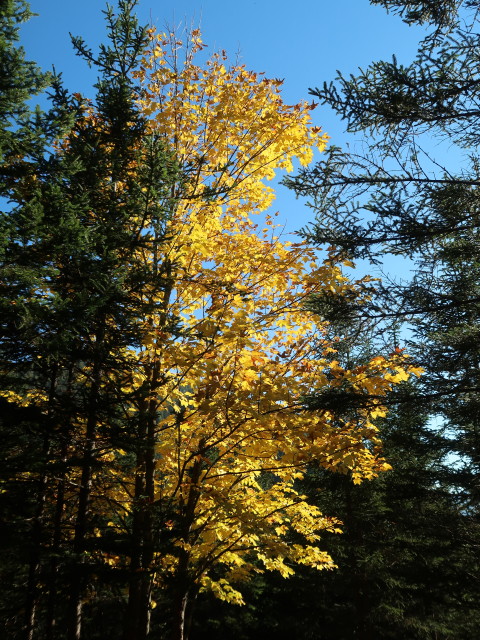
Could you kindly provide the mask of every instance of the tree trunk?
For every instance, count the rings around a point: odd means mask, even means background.
[[[187,617],[187,610],[189,602],[189,592],[188,569],[189,558],[187,552],[182,549],[177,570],[176,583],[174,593],[174,598],[172,610],[173,617],[172,624],[171,636],[170,640],[188,640]]]
[[[49,406],[47,424],[43,444],[43,452],[45,469],[40,480],[39,498],[32,529],[32,551],[29,566],[29,572],[28,576],[25,617],[26,622],[25,627],[25,636],[26,640],[32,640],[34,636],[34,632],[36,620],[36,613],[38,602],[38,575],[40,567],[42,540],[43,520],[47,494],[48,480],[47,464],[50,456],[51,450],[53,407],[58,371],[58,367],[55,363],[52,372],[49,387]]]
[[[183,594],[179,594],[174,603],[173,612],[173,619],[171,640],[188,640],[186,633],[186,614],[188,602],[188,592]]]
[[[179,552],[179,559],[176,574],[173,594],[174,598],[172,611],[173,617],[171,640],[188,640],[192,609],[196,594],[196,586],[189,572],[189,565],[190,557],[189,552],[182,548]],[[199,459],[195,459],[191,473],[189,494],[184,509],[181,528],[183,541],[187,543],[189,539],[192,525],[195,519],[195,511],[199,496],[198,483],[200,478],[202,465]],[[203,446],[203,440],[199,444],[199,451]]]
[[[55,620],[55,610],[57,591],[58,556],[61,543],[61,533],[62,521],[65,505],[65,495],[66,479],[64,470],[57,486],[57,495],[54,522],[54,529],[51,553],[49,583],[49,593],[47,602],[45,640],[53,640],[56,621]],[[62,445],[61,459],[63,464],[66,464],[67,454],[67,446],[65,440]]]
[[[354,495],[352,495],[355,489],[348,481],[346,487],[346,503],[347,511],[345,520],[345,524],[349,530],[351,538],[350,561],[353,571],[352,577],[353,593],[352,593],[355,610],[355,632],[360,640],[374,640],[369,621],[370,607],[368,590],[369,590],[368,580],[366,579],[364,566],[358,562],[358,550],[364,550],[364,541],[363,537],[362,524],[357,517],[354,505]]]
[[[190,632],[191,625],[194,607],[198,591],[197,585],[193,584],[188,572],[189,562],[189,557],[187,552],[182,551],[179,561],[172,611],[172,627],[170,640],[188,640]]]
[[[32,640],[35,626],[35,622],[37,605],[37,581],[39,566],[39,550],[36,548],[33,552],[30,561],[27,586],[26,609],[25,615],[26,621],[26,630],[25,634],[26,640]],[[34,543],[37,547],[35,539],[38,536],[34,533]]]
[[[150,399],[143,406],[139,423],[136,479],[135,480],[135,501],[133,513],[132,534],[132,546],[130,570],[129,596],[125,629],[124,640],[146,640],[150,631],[151,603],[151,593],[152,589],[151,578],[154,553],[153,536],[153,517],[152,510],[154,502],[155,474],[155,443],[156,403]],[[155,365],[152,372],[150,388],[155,389],[158,379],[158,366]]]
[[[67,615],[67,640],[81,640],[82,612],[82,597],[84,589],[85,571],[83,554],[86,534],[92,484],[92,468],[95,456],[97,424],[102,364],[101,351],[102,353],[106,327],[102,326],[96,333],[96,348],[95,357],[92,369],[92,381],[89,393],[85,441],[82,464],[82,469],[73,545],[74,557],[71,573],[69,604]]]
[[[153,515],[152,511],[155,499],[155,434],[157,414],[157,402],[152,396],[157,390],[160,383],[160,362],[154,357],[147,374],[147,399],[140,405],[137,441],[138,439],[132,531],[132,547],[130,565],[129,592],[124,632],[124,640],[146,640],[150,631],[152,578],[152,566],[154,555],[153,526]],[[173,286],[171,282],[165,289],[158,326],[164,327],[166,323],[168,304]],[[158,252],[157,241],[155,241],[153,267],[158,276]],[[168,273],[171,281],[171,268]]]
[[[46,497],[47,477],[45,473],[41,480],[41,484],[39,501],[33,524],[32,535],[32,541],[33,547],[30,559],[27,585],[26,608],[25,612],[26,626],[26,630],[25,634],[26,640],[32,640],[34,635],[38,595],[38,576],[40,565],[42,539],[42,520],[45,504]]]
[[[133,508],[132,535],[132,541],[130,557],[130,572],[128,601],[125,624],[124,640],[144,640],[147,636],[148,631],[145,619],[145,607],[142,601],[145,591],[143,585],[144,579],[143,556],[143,537],[145,525],[145,509],[144,452],[141,446],[137,457],[137,469],[135,481],[135,495]]]

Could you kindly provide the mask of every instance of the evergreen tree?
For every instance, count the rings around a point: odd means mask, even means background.
[[[26,60],[23,49],[18,46],[19,25],[30,18],[31,14],[27,3],[19,0],[5,0],[0,8],[0,192],[2,211],[0,215],[0,257],[2,265],[1,292],[0,373],[2,389],[14,393],[20,389],[25,378],[34,376],[29,350],[31,309],[29,305],[29,291],[34,291],[40,272],[23,260],[22,247],[27,240],[19,228],[28,226],[27,219],[36,210],[33,202],[30,210],[22,208],[47,164],[48,149],[52,142],[71,122],[71,114],[57,104],[47,113],[31,108],[30,100],[49,87],[54,91],[59,81],[50,74],[42,73],[35,63]],[[2,599],[2,614],[7,635],[22,627],[18,615],[18,600],[26,594],[26,637],[31,637],[35,618],[36,598],[35,584],[38,572],[45,482],[44,463],[48,442],[45,433],[47,417],[36,409],[12,405],[3,395],[0,399],[0,423],[4,464],[2,470],[4,518],[2,524],[2,539],[7,542],[2,551],[2,580],[11,587]],[[21,478],[13,490],[9,482],[14,475]],[[11,259],[12,248],[21,260]]]
[[[31,16],[27,3],[21,0],[5,0],[0,8],[0,65],[1,69],[0,90],[0,153],[2,173],[1,178],[1,194],[4,198],[9,195],[8,189],[12,187],[11,181],[15,171],[19,171],[23,164],[38,147],[35,142],[47,133],[46,126],[40,127],[34,125],[39,121],[34,117],[40,114],[39,110],[33,115],[29,106],[29,100],[47,87],[52,79],[49,74],[42,73],[35,63],[25,60],[24,49],[17,44],[19,39],[19,25],[28,20]]]
[[[410,481],[406,487],[396,471],[376,482],[377,490],[365,489],[364,515],[355,515],[354,530],[369,531],[369,504],[397,510],[398,531],[391,531],[393,544],[405,537],[405,553],[400,551],[400,561],[389,569],[378,531],[371,551],[381,560],[373,575],[362,565],[374,581],[388,577],[376,596],[379,608],[369,605],[369,621],[359,637],[396,637],[428,637],[475,638],[476,586],[471,579],[479,533],[478,470],[478,348],[479,224],[478,211],[479,159],[477,150],[479,86],[478,63],[478,2],[416,2],[382,0],[376,3],[402,16],[409,23],[433,24],[433,32],[422,42],[413,64],[403,67],[396,60],[376,62],[356,76],[338,76],[337,81],[310,92],[346,120],[348,132],[365,135],[362,153],[345,153],[332,146],[323,162],[286,182],[300,195],[309,197],[317,215],[313,227],[303,232],[318,243],[334,245],[341,256],[363,258],[382,267],[389,254],[406,258],[414,273],[412,280],[394,279],[370,286],[371,301],[360,308],[353,301],[348,309],[340,308],[332,297],[316,302],[335,320],[346,312],[368,324],[377,323],[379,338],[407,326],[410,332],[403,337],[409,352],[425,370],[420,382],[405,398],[397,397],[398,408],[385,433],[387,449],[397,438],[404,438],[402,456],[394,447],[392,462]],[[424,456],[411,458],[409,453],[418,451],[420,433],[434,456],[440,431],[445,435],[440,451],[447,456],[426,486],[422,479],[431,473],[430,463]],[[409,427],[409,404],[430,420],[417,432]],[[406,626],[401,632],[388,626],[403,606]],[[419,572],[412,572],[412,561],[416,556],[431,559]],[[433,140],[448,144],[447,153],[434,157]],[[395,502],[406,491],[412,491],[407,502]],[[437,433],[424,427],[432,421],[439,425]],[[383,631],[372,631],[383,617]],[[453,148],[456,154],[451,167],[447,164]],[[419,516],[407,523],[416,510]],[[457,156],[464,165],[459,171]],[[427,609],[419,608],[422,598]],[[435,582],[444,585],[437,591]]]
[[[335,502],[343,522],[343,534],[326,541],[339,567],[316,582],[316,601],[310,606],[320,621],[317,637],[360,638],[475,638],[478,590],[473,576],[477,565],[474,524],[470,515],[462,511],[452,490],[452,480],[442,460],[448,445],[428,427],[426,415],[420,415],[415,405],[402,402],[381,427],[386,456],[394,469],[381,477],[360,486],[353,486],[347,478],[335,477],[312,478],[312,488],[318,491],[318,505],[326,510]]]
[[[412,281],[385,282],[377,286],[371,302],[361,311],[365,317],[383,322],[393,319],[397,326],[408,324],[412,332],[407,351],[417,358],[426,371],[417,400],[451,429],[451,447],[470,471],[469,490],[471,499],[477,500],[478,448],[475,435],[478,430],[478,353],[476,336],[478,332],[478,187],[479,183],[478,126],[479,77],[478,72],[478,2],[471,0],[461,14],[454,13],[458,3],[398,2],[381,2],[411,22],[433,22],[437,28],[422,42],[416,60],[409,66],[400,65],[396,60],[376,62],[356,77],[346,78],[340,75],[337,82],[311,91],[323,102],[330,105],[347,123],[348,132],[368,134],[366,155],[345,154],[332,146],[325,160],[312,170],[305,170],[288,183],[297,193],[311,197],[317,214],[316,224],[307,233],[319,243],[334,244],[342,254],[380,264],[388,254],[407,258],[416,269]],[[445,141],[450,147],[446,154],[435,159],[431,146],[434,139]],[[464,161],[464,168],[447,167],[447,159],[453,148]]]
[[[417,23],[422,24],[429,23],[441,28],[452,24],[455,20],[458,10],[464,2],[464,0],[371,0],[371,4],[380,5],[393,13],[400,15],[406,23],[411,24]]]
[[[29,96],[19,90],[5,106],[4,132],[6,165],[5,195],[15,205],[1,216],[4,229],[2,343],[2,393],[5,469],[5,501],[16,515],[7,527],[7,554],[16,553],[15,565],[7,562],[16,586],[7,614],[7,630],[12,638],[59,637],[80,638],[83,619],[82,606],[86,589],[92,589],[93,572],[105,573],[109,566],[98,562],[99,552],[105,545],[120,544],[133,563],[145,532],[137,530],[130,540],[107,542],[96,537],[92,511],[93,489],[105,482],[109,471],[98,472],[99,463],[113,446],[122,446],[140,461],[139,494],[143,496],[148,471],[145,417],[139,414],[126,421],[116,381],[130,375],[130,364],[123,351],[141,344],[139,319],[148,316],[153,300],[141,295],[145,288],[153,293],[168,287],[167,278],[148,266],[142,256],[143,247],[160,244],[172,199],[173,162],[160,139],[146,134],[145,122],[134,102],[140,97],[130,74],[146,44],[146,28],[139,27],[132,13],[136,1],[119,1],[117,14],[110,8],[105,12],[110,40],[96,58],[81,39],[73,40],[78,52],[100,70],[94,104],[77,94],[70,96],[55,78],[52,96],[53,106],[48,118],[37,111],[34,122],[21,101]],[[47,80],[14,49],[5,51],[5,58],[16,63],[8,69],[17,85],[39,90]],[[16,35],[10,24],[15,17],[29,17],[11,2],[8,20],[10,42]],[[108,580],[100,581],[96,589],[112,591]],[[68,610],[59,596],[61,591],[67,595]],[[138,569],[132,565],[132,579],[138,581]],[[19,500],[26,506],[16,511]],[[23,631],[19,616],[25,616]]]

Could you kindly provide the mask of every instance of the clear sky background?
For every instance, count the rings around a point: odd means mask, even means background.
[[[137,13],[142,23],[151,23],[160,30],[169,27],[199,26],[209,52],[225,49],[234,61],[238,53],[241,62],[254,71],[264,71],[266,76],[284,79],[283,96],[286,102],[292,104],[304,99],[311,100],[308,89],[334,79],[338,68],[345,74],[354,73],[374,60],[389,59],[394,53],[400,62],[407,64],[413,59],[423,32],[419,27],[408,27],[398,17],[386,14],[385,10],[364,0],[235,0],[140,0]],[[102,12],[106,4],[103,0],[30,0],[32,10],[39,15],[22,27],[22,43],[29,59],[35,60],[45,71],[54,68],[61,73],[67,88],[91,96],[95,73],[89,70],[85,62],[75,56],[68,34],[81,35],[94,49],[104,38],[105,30]],[[275,206],[280,212],[280,218],[292,231],[305,225],[312,218],[309,209],[284,188],[279,187]],[[344,135],[344,124],[326,107],[319,106],[312,114],[314,122],[330,135],[332,144],[342,146],[349,138]]]

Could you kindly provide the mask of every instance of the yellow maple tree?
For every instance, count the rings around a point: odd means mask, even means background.
[[[124,209],[130,189],[138,188],[144,200],[137,213],[125,217],[125,228],[139,242],[121,254],[127,264],[141,265],[150,275],[143,286],[129,292],[129,305],[150,311],[136,319],[141,342],[111,357],[123,363],[117,372],[97,368],[98,387],[121,408],[126,430],[135,436],[122,450],[115,445],[107,418],[98,417],[89,435],[84,418],[71,425],[88,456],[88,509],[107,524],[93,531],[100,539],[106,531],[130,534],[131,548],[123,557],[99,548],[95,555],[111,567],[130,565],[129,618],[145,617],[143,624],[132,623],[126,637],[135,639],[140,627],[146,631],[155,591],[172,583],[175,607],[173,624],[181,640],[186,610],[202,588],[231,603],[244,602],[238,586],[253,573],[273,569],[288,578],[297,563],[324,570],[335,565],[319,545],[321,532],[340,530],[334,514],[322,514],[297,488],[309,464],[352,475],[354,483],[373,477],[388,467],[382,457],[375,419],[386,414],[382,400],[392,387],[415,371],[400,353],[372,358],[370,362],[350,371],[340,366],[323,320],[306,309],[309,298],[326,290],[337,296],[358,294],[358,286],[347,279],[332,254],[322,258],[305,243],[287,239],[269,211],[275,195],[269,181],[280,171],[291,170],[294,161],[308,165],[316,148],[323,151],[328,137],[311,123],[311,104],[286,105],[281,98],[281,83],[228,62],[225,53],[215,54],[202,65],[195,62],[205,49],[198,31],[192,31],[184,45],[174,34],[158,34],[150,30],[150,46],[134,76],[139,88],[137,107],[145,119],[145,139],[116,178],[108,165],[100,188],[115,199],[116,212]],[[158,192],[149,189],[148,179],[135,187],[136,176],[145,175],[150,144],[159,143],[173,156],[178,178],[164,197],[162,223],[150,213],[158,210]],[[328,409],[305,410],[306,396],[347,387],[372,399],[347,419]],[[57,147],[60,154],[67,153],[75,138],[98,133],[107,166],[110,128],[91,104],[87,104],[75,131]],[[6,395],[15,404],[40,404],[46,400],[37,389],[24,396]],[[83,366],[75,382],[88,388],[94,367]],[[76,468],[65,475],[71,486],[86,485]],[[99,220],[101,206],[85,215],[85,227]],[[105,331],[113,327],[116,319],[105,316]],[[95,345],[101,341],[95,334],[88,339]]]
[[[143,220],[146,237],[145,262],[156,269],[165,286],[160,291],[144,289],[141,296],[152,301],[153,312],[142,320],[143,347],[130,353],[133,374],[120,390],[130,398],[127,410],[133,417],[148,407],[155,420],[143,436],[150,439],[150,479],[140,483],[141,491],[150,491],[148,503],[138,494],[136,512],[154,510],[170,544],[152,554],[142,569],[155,570],[155,584],[160,588],[170,580],[175,584],[179,630],[190,598],[200,589],[209,589],[228,602],[244,602],[236,584],[264,568],[289,576],[297,562],[321,569],[334,567],[332,559],[317,546],[321,531],[338,531],[338,521],[320,513],[296,488],[309,463],[352,475],[356,483],[389,467],[381,457],[375,418],[385,415],[382,399],[392,386],[410,374],[401,354],[376,357],[360,368],[345,371],[334,358],[335,349],[325,336],[325,324],[304,306],[309,297],[326,289],[338,295],[355,293],[357,287],[342,276],[342,267],[328,255],[322,262],[310,246],[283,238],[272,216],[266,213],[275,195],[268,183],[277,170],[290,170],[294,159],[305,165],[312,160],[314,148],[323,149],[328,138],[310,122],[310,104],[285,105],[280,96],[280,81],[269,80],[238,65],[228,66],[225,54],[215,54],[201,67],[194,60],[204,47],[198,31],[193,31],[186,46],[173,35],[150,32],[151,46],[134,76],[144,89],[139,107],[148,120],[148,133],[173,150],[182,178],[172,189],[172,201],[161,243]],[[327,410],[304,411],[304,399],[308,394],[347,386],[374,399],[352,419],[342,419]],[[133,487],[122,495],[116,488],[115,503],[130,511]],[[136,479],[147,467],[144,450],[137,461]],[[291,544],[289,536],[294,531],[304,543]],[[224,569],[221,579],[211,577],[219,567]],[[135,402],[135,393],[142,389],[142,399]],[[122,479],[123,488],[134,481]]]

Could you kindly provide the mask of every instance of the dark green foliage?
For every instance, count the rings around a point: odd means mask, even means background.
[[[15,32],[10,28],[3,53],[16,64],[9,67],[12,85],[16,83],[26,91],[13,91],[5,105],[4,130],[4,198],[10,201],[0,220],[3,237],[1,301],[0,368],[4,411],[0,420],[3,468],[6,549],[3,580],[13,586],[2,602],[7,638],[80,638],[83,617],[87,636],[94,637],[95,617],[101,616],[101,606],[117,608],[110,632],[117,637],[127,575],[125,571],[116,573],[100,557],[103,550],[131,558],[133,541],[99,539],[93,531],[100,524],[91,517],[90,505],[93,482],[108,482],[108,474],[99,474],[101,455],[120,445],[129,452],[132,465],[142,446],[140,416],[125,419],[118,380],[128,380],[130,365],[123,349],[139,347],[143,320],[156,304],[154,297],[170,286],[168,275],[147,265],[142,256],[142,247],[160,247],[171,208],[175,206],[172,184],[178,184],[175,163],[162,141],[148,134],[135,102],[139,95],[130,74],[146,44],[146,30],[138,25],[132,13],[136,2],[121,0],[116,15],[110,7],[105,13],[110,42],[95,57],[80,39],[73,40],[78,50],[99,72],[95,101],[91,105],[81,95],[64,92],[58,79],[52,79],[52,109],[49,114],[35,113],[34,122],[23,102],[49,80],[14,51]],[[29,14],[24,6],[11,2],[8,6],[19,14],[2,16],[8,22]],[[32,388],[42,395],[41,409],[33,410],[27,397]],[[82,615],[82,601],[88,591],[90,605]],[[138,390],[138,403],[149,390]],[[168,328],[178,330],[174,318]]]
[[[355,487],[346,478],[334,477],[311,478],[312,488],[317,488],[319,505],[327,511],[335,507],[344,523],[344,535],[326,540],[326,544],[339,566],[337,571],[321,577],[317,582],[320,591],[317,610],[325,623],[319,637],[359,638],[474,638],[478,610],[476,602],[478,592],[472,571],[477,563],[475,548],[471,543],[478,533],[470,516],[462,511],[452,490],[454,478],[450,477],[442,459],[448,445],[425,425],[425,420],[412,403],[392,412],[389,420],[382,428],[386,456],[394,469],[374,481]]]
[[[31,97],[39,93],[48,85],[50,78],[47,74],[43,74],[35,63],[25,60],[23,49],[17,45],[19,37],[19,24],[29,19],[31,15],[27,3],[21,0],[5,0],[0,7],[0,128],[1,132],[0,145],[0,155],[3,170],[7,169],[7,165],[16,154],[24,154],[25,150],[24,144],[28,141],[32,142],[32,135],[28,131],[26,125],[31,114],[27,103]]]
[[[392,413],[383,430],[387,457],[395,469],[373,483],[356,488],[333,476],[320,479],[320,504],[340,506],[347,527],[345,536],[329,544],[341,568],[324,582],[322,609],[331,638],[475,638],[479,591],[473,575],[478,572],[479,516],[479,327],[479,158],[478,153],[480,100],[478,2],[374,2],[402,16],[408,22],[432,23],[435,30],[422,42],[416,59],[410,65],[381,61],[349,77],[339,75],[336,82],[310,92],[323,103],[332,107],[345,121],[348,132],[365,135],[361,153],[345,153],[332,146],[323,162],[286,181],[299,195],[307,196],[316,213],[316,222],[303,233],[317,243],[333,245],[343,257],[364,258],[386,270],[390,255],[402,257],[413,277],[384,278],[383,283],[370,284],[371,301],[359,307],[353,299],[348,308],[338,309],[334,298],[311,301],[337,325],[345,313],[352,324],[376,332],[376,341],[400,342],[426,371],[416,386],[390,400]]]
[[[404,21],[409,24],[420,23],[430,23],[442,27],[449,26],[456,18],[459,7],[464,4],[464,0],[371,0],[371,4],[379,5],[396,14],[400,15]],[[474,4],[474,0],[469,4]]]
[[[458,488],[461,493],[461,501],[465,510],[478,515],[479,504],[478,479],[480,471],[480,445],[479,434],[480,414],[479,343],[480,321],[480,287],[479,234],[478,229],[467,229],[435,243],[422,259],[422,270],[417,273],[408,293],[418,306],[429,311],[418,316],[414,324],[414,334],[419,343],[417,349],[418,357],[425,363],[426,371],[422,384],[424,396],[431,395],[433,406],[443,418],[451,439],[450,446],[459,462]]]
[[[34,62],[25,60],[23,48],[18,46],[19,32],[19,25],[32,16],[28,4],[23,0],[3,0],[0,9],[0,194],[12,207],[23,198],[16,184],[21,180],[30,180],[43,162],[50,144],[63,131],[68,130],[72,123],[71,110],[55,101],[50,112],[44,113],[38,107],[33,110],[29,100],[48,88],[53,94],[61,92],[58,78],[49,73],[43,73]],[[3,223],[0,227],[0,240],[5,232]]]
[[[28,305],[28,292],[35,289],[38,273],[22,260],[13,265],[8,255],[10,246],[16,243],[17,231],[22,217],[26,219],[28,213],[20,211],[22,184],[32,186],[32,176],[44,166],[44,153],[53,136],[65,125],[69,115],[56,109],[47,114],[31,110],[28,101],[55,80],[50,75],[42,73],[34,63],[25,60],[23,50],[17,45],[19,24],[30,17],[28,4],[15,0],[5,0],[0,7],[0,196],[3,211],[0,217],[0,257],[1,261],[0,312],[0,367],[1,389],[21,389],[26,377],[35,376],[28,360],[31,349],[17,332],[24,329],[28,336],[28,317],[32,311]],[[0,562],[2,583],[10,585],[0,603],[1,615],[7,637],[19,637],[24,622],[18,617],[25,600],[25,586],[28,580],[28,568],[33,551],[40,539],[38,490],[46,458],[45,434],[48,417],[32,408],[16,407],[2,399],[0,409],[0,429],[2,445],[2,510],[1,539],[4,544]],[[36,210],[32,202],[29,211],[35,216]],[[19,608],[19,599],[23,600]]]
[[[408,350],[426,369],[418,402],[443,419],[453,431],[452,450],[465,452],[465,442],[470,439],[462,425],[467,420],[473,434],[477,411],[478,257],[479,128],[478,17],[473,3],[466,3],[472,11],[462,16],[465,26],[458,25],[447,35],[438,34],[422,42],[416,61],[405,67],[395,61],[375,63],[356,77],[346,78],[340,75],[337,82],[311,92],[345,119],[348,131],[368,134],[366,154],[344,154],[337,148],[330,149],[325,160],[311,170],[306,170],[287,182],[297,193],[309,197],[317,215],[316,223],[305,233],[318,243],[334,244],[342,254],[380,264],[390,253],[408,259],[406,266],[416,271],[412,280],[387,281],[377,286],[370,303],[357,311],[365,320],[382,322],[381,331],[385,332],[385,322],[395,322],[397,327],[408,322],[411,338]],[[449,146],[444,156],[434,157],[431,140],[446,141]],[[478,452],[471,451],[464,460],[467,465],[478,464]],[[454,169],[447,169],[447,159],[455,149]],[[395,2],[397,9],[407,10],[413,3]],[[449,3],[435,3],[439,10],[449,9]],[[460,171],[456,165],[463,160],[464,168]],[[348,313],[355,314],[354,303]]]

